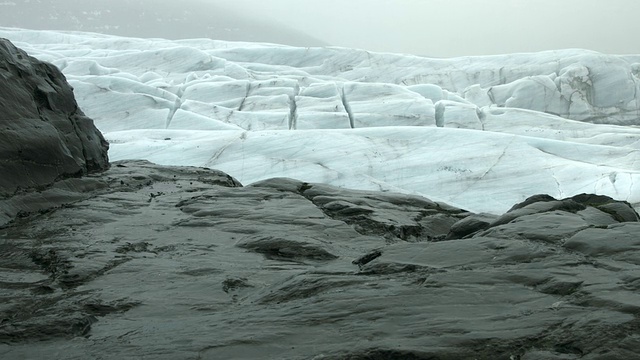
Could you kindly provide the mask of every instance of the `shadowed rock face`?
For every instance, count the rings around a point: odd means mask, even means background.
[[[185,0],[178,2],[170,0],[93,0],[89,2],[72,0],[48,0],[0,2],[0,25],[32,29],[79,31],[85,31],[134,37],[178,39],[207,38],[225,40],[254,41],[259,42],[264,41],[299,46],[324,46],[328,44],[313,37],[278,23],[251,14],[251,10],[241,12],[229,9],[224,2],[217,2],[197,0]]]
[[[303,359],[628,359],[640,357],[640,226],[637,213],[626,203],[588,194],[560,200],[545,196],[534,196],[501,216],[474,214],[423,198],[398,194],[355,191],[288,179],[271,179],[244,187],[225,173],[209,169],[163,167],[139,161],[115,163],[104,173],[63,180],[38,194],[17,194],[5,208],[22,215],[0,229],[0,353],[3,358],[32,358],[45,353],[68,359],[100,358]]]
[[[31,57],[8,41],[0,38],[0,199],[9,197],[21,189],[38,188],[52,184],[55,180],[83,175],[92,172],[109,168],[107,152],[108,144],[93,124],[92,120],[86,117],[78,107],[71,88],[60,71],[55,67]]]

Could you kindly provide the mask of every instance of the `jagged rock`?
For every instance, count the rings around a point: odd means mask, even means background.
[[[60,71],[54,66],[31,57],[8,41],[0,38],[0,119],[0,199],[10,197],[20,190],[45,187],[60,179],[79,176],[107,169],[109,165],[107,154],[108,144],[90,119],[86,117],[78,107],[71,88]]]
[[[640,222],[630,205],[609,198],[586,195],[561,200],[538,196],[506,214],[520,214],[501,223],[487,214],[474,214],[415,196],[349,190],[288,179],[269,179],[245,187],[224,172],[192,167],[162,167],[142,161],[117,162],[104,173],[64,180],[38,193],[38,207],[20,199],[34,194],[26,193],[13,196],[15,209],[25,208],[20,217],[0,229],[0,354],[7,358],[32,358],[44,353],[67,359],[94,357],[135,358],[153,354],[153,358],[422,359],[574,359],[637,358],[640,354],[640,295]],[[447,240],[443,234],[465,235]]]
[[[473,214],[462,219],[457,222],[450,227],[449,233],[446,238],[448,240],[468,237],[482,230],[487,229],[496,218],[496,216],[489,214],[484,213],[482,214]]]

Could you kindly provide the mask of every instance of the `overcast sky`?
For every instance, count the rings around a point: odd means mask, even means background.
[[[256,16],[276,21],[333,45],[362,48],[377,51],[398,52],[439,57],[524,52],[563,48],[585,48],[608,53],[640,53],[640,0],[232,0],[200,0],[212,2]]]
[[[358,48],[374,51],[406,53],[435,57],[442,57],[527,52],[564,48],[584,48],[612,54],[640,54],[640,0],[0,0],[0,25],[39,29],[95,31],[127,36],[175,38],[209,37],[222,40],[264,41],[299,46],[318,46],[329,45]]]

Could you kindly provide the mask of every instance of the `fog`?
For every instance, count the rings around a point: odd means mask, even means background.
[[[241,7],[234,9],[218,6],[215,1],[187,0],[24,0],[18,2],[10,0],[0,0],[0,26],[15,27],[40,30],[66,30],[95,32],[133,37],[178,39],[193,38],[209,38],[223,40],[279,43],[297,46],[323,46],[327,44],[300,31],[279,24],[279,20],[262,19],[257,16],[250,16],[253,12]]]
[[[635,18],[640,11],[640,1],[634,0],[334,0],[42,0],[0,0],[0,25],[37,29],[93,31],[127,36],[178,38],[208,37],[223,40],[236,40],[270,42],[299,46],[323,46],[328,45],[359,48],[374,51],[404,53],[436,57],[447,57],[469,55],[484,55],[568,48],[585,48],[611,54],[640,54],[640,43],[636,38],[640,31],[640,22]]]
[[[240,0],[229,1],[208,0],[235,9],[252,9],[263,18],[279,22],[336,46],[354,47],[377,51],[408,53],[439,57],[525,52],[564,48],[582,48],[617,54],[640,53],[640,43],[636,40],[640,31],[640,22],[636,19],[640,11],[640,1],[634,0],[395,0]]]

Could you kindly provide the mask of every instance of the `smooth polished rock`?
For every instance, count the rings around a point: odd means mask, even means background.
[[[116,162],[107,172],[62,181],[39,193],[39,209],[24,201],[11,204],[22,214],[0,229],[0,355],[4,358],[31,358],[46,355],[62,359],[107,358],[298,359],[541,359],[597,359],[638,357],[640,282],[639,222],[615,214],[637,215],[628,204],[600,196],[582,195],[567,200],[538,195],[514,207],[508,218],[475,214],[420,197],[388,192],[358,191],[284,178],[268,179],[245,187],[224,172],[192,167],[164,167],[141,161]],[[601,212],[603,206],[615,208],[615,212]]]

